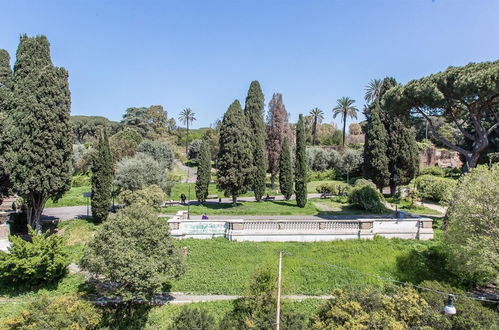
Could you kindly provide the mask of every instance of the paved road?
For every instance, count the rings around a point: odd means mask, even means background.
[[[68,207],[62,207],[48,208],[44,209],[42,220],[46,221],[55,220],[57,219],[62,220],[68,220],[78,218],[85,218],[87,215],[87,206],[70,206]],[[255,197],[241,197],[237,199],[240,202],[255,202]],[[221,203],[231,203],[233,199],[229,198],[223,198]],[[309,194],[307,198],[319,198],[321,194]],[[275,196],[275,200],[284,200],[284,196]],[[218,200],[211,201],[207,201],[207,203],[214,203],[219,204]],[[191,205],[197,205],[200,204],[196,201],[191,201]]]
[[[196,182],[197,174],[197,167],[190,167],[190,168],[181,162],[180,160],[176,159],[174,162],[177,167],[184,172],[185,172],[186,177],[188,177],[188,182],[190,183],[194,183]],[[184,182],[184,180],[181,181]]]

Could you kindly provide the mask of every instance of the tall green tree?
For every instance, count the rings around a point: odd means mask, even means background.
[[[343,123],[343,146],[345,146],[346,121],[348,117],[357,119],[357,113],[358,109],[354,106],[355,100],[348,97],[343,97],[337,100],[337,105],[333,109],[333,118],[335,118],[339,115],[341,115]]]
[[[235,206],[239,195],[251,189],[253,181],[252,177],[254,172],[253,165],[253,157],[251,139],[251,135],[247,119],[243,112],[239,101],[235,100],[229,107],[224,116],[220,129],[218,164],[218,169],[217,173],[219,189],[223,190],[226,195],[232,196],[234,206]]]
[[[203,138],[201,146],[200,153],[197,170],[197,175],[195,187],[196,197],[200,203],[204,203],[208,195],[209,188],[209,184],[211,179],[211,158],[210,147],[207,141]]]
[[[68,74],[65,69],[56,67],[51,62],[49,42],[45,36],[29,37],[21,36],[14,67],[13,86],[13,95],[11,105],[7,115],[7,133],[9,137],[9,149],[7,153],[7,168],[15,192],[25,200],[27,205],[27,216],[28,224],[39,232],[41,231],[41,223],[40,218],[45,204],[48,199],[58,200],[71,186],[71,168],[72,138],[70,120],[70,92],[68,82]]]
[[[368,120],[366,138],[364,146],[364,177],[372,180],[381,191],[388,182],[390,175],[388,166],[389,164],[387,153],[388,138],[386,130],[380,117],[380,109],[377,105],[370,113]]]
[[[492,62],[473,63],[460,67],[450,67],[446,70],[420,79],[411,81],[404,86],[397,86],[386,93],[383,98],[389,108],[395,109],[404,116],[421,116],[425,118],[433,136],[443,144],[449,148],[460,153],[466,160],[464,171],[476,167],[481,154],[485,151],[491,142],[491,137],[499,128],[499,61]],[[437,118],[443,118],[449,123],[458,128],[462,139],[470,141],[469,145],[460,145],[449,140],[442,135],[435,123]]]
[[[0,200],[3,196],[8,195],[11,184],[6,169],[6,161],[5,156],[7,144],[6,128],[4,124],[7,116],[9,98],[10,98],[12,90],[12,71],[10,65],[10,56],[6,50],[0,49]]]
[[[310,110],[310,115],[312,122],[312,144],[315,145],[317,144],[317,125],[321,123],[324,118],[324,113],[321,109],[317,108],[313,108],[315,109]]]
[[[396,192],[397,185],[404,185],[409,183],[417,174],[419,167],[419,152],[415,137],[415,133],[413,129],[406,126],[400,118],[390,116],[390,118],[385,121],[385,127],[388,134],[387,156],[389,160],[389,167],[390,177],[389,179],[390,193],[393,196]]]
[[[291,160],[291,156],[288,139],[285,138],[282,146],[280,159],[279,162],[279,185],[281,193],[283,194],[286,200],[289,200],[293,192],[293,176]]]
[[[188,152],[189,140],[189,124],[196,120],[195,114],[190,108],[186,108],[184,109],[183,109],[179,116],[179,121],[186,125],[186,156]]]
[[[113,167],[113,162],[106,129],[101,129],[99,136],[98,144],[96,152],[94,155],[91,171],[92,171],[91,184],[92,188],[91,195],[91,206],[92,216],[95,222],[100,223],[106,220],[108,216],[112,195]]]
[[[297,204],[301,208],[305,207],[307,200],[307,167],[306,144],[305,130],[303,116],[301,113],[296,127],[296,148],[295,171],[295,192]]]
[[[253,190],[256,201],[260,201],[265,191],[266,168],[265,153],[265,142],[266,134],[263,114],[264,108],[264,96],[258,81],[252,81],[249,88],[245,104],[245,114],[248,119],[251,131],[253,135],[251,140],[253,145],[253,164],[255,171],[253,178]]]

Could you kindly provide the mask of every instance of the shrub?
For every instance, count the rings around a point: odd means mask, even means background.
[[[385,209],[383,201],[384,199],[382,195],[374,188],[368,185],[363,185],[365,186],[355,187],[351,189],[348,195],[348,202],[361,208],[369,212],[380,213],[384,211]]]
[[[206,310],[202,309],[187,307],[186,305],[178,315],[173,321],[173,324],[169,328],[169,330],[188,330],[195,329],[210,330],[215,329],[215,321],[213,317]]]
[[[65,275],[69,260],[64,249],[64,242],[62,236],[50,235],[48,232],[43,234],[35,234],[31,230],[31,242],[16,236],[10,236],[11,246],[9,250],[10,253],[0,252],[0,280],[13,283],[24,282],[32,285],[46,282],[50,282],[59,279]]]
[[[90,303],[85,301],[74,295],[64,296],[53,298],[44,295],[31,303],[17,316],[4,322],[5,329],[72,329],[76,330],[83,329],[96,329],[100,322],[101,316],[96,308]]]
[[[417,189],[421,197],[425,199],[429,199],[437,202],[444,201],[448,200],[456,185],[456,181],[452,179],[443,178],[430,175],[423,175],[416,178],[414,182]]]
[[[320,171],[309,171],[308,174],[308,181],[316,181],[333,180],[336,178],[336,174],[334,169],[328,169],[330,170]]]
[[[336,191],[335,187],[336,189],[335,185],[327,183],[323,183],[316,187],[316,191],[319,193],[324,194],[331,194],[335,192]]]
[[[196,139],[194,140],[193,140],[189,146],[187,155],[189,160],[195,165],[199,164],[198,163],[202,145],[202,140]]]
[[[132,191],[128,190],[121,192],[119,196],[120,201],[126,206],[134,205],[136,207],[152,207],[159,210],[163,202],[167,199],[166,195],[160,187],[156,185],[151,185],[136,191]]]
[[[428,167],[424,167],[420,169],[419,174],[420,175],[431,175],[435,176],[444,177],[445,173],[445,170],[437,166],[430,166]]]
[[[367,186],[365,185],[370,186],[374,189],[376,190],[377,188],[373,181],[369,179],[360,178],[356,180],[354,186],[356,187]]]
[[[73,176],[72,183],[72,187],[76,187],[89,186],[90,184],[90,177],[85,175],[75,175],[77,176]]]

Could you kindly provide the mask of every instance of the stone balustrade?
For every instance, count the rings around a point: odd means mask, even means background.
[[[184,211],[180,211],[172,219],[168,220],[172,237],[180,238],[201,238],[224,237],[230,240],[241,241],[298,241],[302,242],[313,241],[329,241],[339,239],[372,239],[375,235],[390,238],[415,239],[427,240],[433,238],[432,219],[420,217],[412,217],[400,219],[394,218],[356,218],[336,220],[327,219],[301,220],[294,219],[286,220],[277,220],[273,219],[265,220],[238,219],[218,220],[187,220]]]

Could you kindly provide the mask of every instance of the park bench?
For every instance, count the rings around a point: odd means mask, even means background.
[[[275,196],[267,196],[263,198],[263,200],[268,201],[275,200]]]

